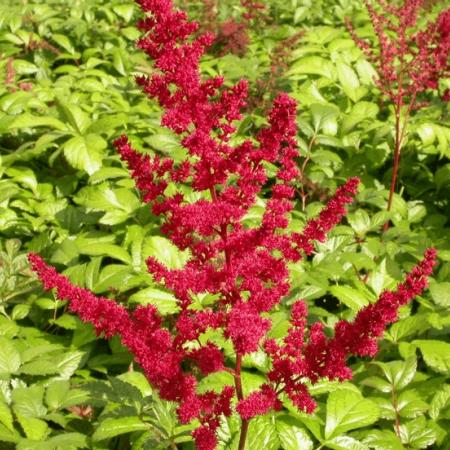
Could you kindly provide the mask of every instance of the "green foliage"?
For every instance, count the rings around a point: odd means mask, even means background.
[[[153,70],[143,54],[135,49],[137,8],[131,1],[79,0],[75,6],[61,0],[7,1],[0,9],[0,448],[44,450],[88,448],[193,449],[190,434],[195,425],[178,426],[173,404],[160,401],[119,341],[97,340],[92,328],[70,314],[64,304],[43,293],[26,263],[26,251],[39,252],[76,284],[129,304],[154,304],[164,317],[178,311],[173,295],[157,286],[145,271],[145,260],[150,254],[171,267],[181,267],[188,257],[155,232],[159,222],[141,202],[132,180],[112,148],[112,140],[125,131],[140,151],[180,158],[184,154],[178,138],[160,127],[160,110],[137,90],[132,76]],[[287,330],[288,306],[298,298],[306,298],[312,318],[331,328],[340,318],[351,319],[359,308],[375,301],[381,290],[395,286],[426,246],[436,246],[441,261],[427,294],[401,310],[401,319],[386,332],[375,361],[364,360],[354,364],[355,379],[343,385],[322,381],[311,387],[320,407],[314,415],[300,414],[286,399],[283,410],[251,421],[247,448],[264,449],[448,449],[450,422],[450,313],[450,204],[450,134],[449,109],[437,97],[411,119],[402,157],[399,185],[390,214],[385,212],[392,162],[392,112],[381,106],[380,95],[373,82],[374,70],[352,41],[343,24],[345,15],[355,16],[362,32],[369,33],[359,1],[274,0],[270,2],[268,26],[250,30],[251,41],[246,57],[208,55],[201,64],[206,73],[225,75],[230,82],[244,76],[253,82],[267,78],[276,46],[300,30],[306,32],[290,54],[288,69],[277,82],[298,101],[299,148],[307,160],[291,227],[298,230],[317,212],[322,201],[348,176],[359,175],[363,183],[354,209],[311,258],[290,268],[294,291],[272,314],[271,337],[282,337]],[[259,387],[269,366],[262,352],[247,356],[242,363],[245,395]],[[234,417],[221,422],[219,449],[237,449],[240,422]],[[265,123],[264,107],[258,104],[239,127],[239,140]],[[230,374],[223,372],[210,375],[200,383],[200,390],[217,389],[232,382]],[[239,1],[220,2],[220,17],[240,16]],[[263,197],[246,219],[250,223],[261,220]],[[200,14],[199,2],[185,2],[193,15]],[[389,218],[393,225],[383,234],[382,227]],[[196,300],[204,305],[209,299],[200,295]]]

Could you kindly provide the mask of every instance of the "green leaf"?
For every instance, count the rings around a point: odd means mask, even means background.
[[[27,317],[29,312],[30,312],[31,306],[32,305],[26,304],[19,304],[15,306],[14,307],[11,316],[13,320],[21,320]]]
[[[132,371],[128,371],[118,376],[119,379],[128,383],[137,388],[141,392],[142,396],[147,397],[152,394],[152,389],[147,378],[140,372]]]
[[[328,104],[314,103],[310,105],[310,110],[312,115],[314,128],[316,133],[324,128],[330,128],[330,123],[336,122],[339,111],[334,105]],[[337,125],[334,126],[337,127]]]
[[[347,436],[338,436],[334,438],[325,442],[326,448],[337,450],[369,450],[369,447],[363,443],[351,437]]]
[[[445,384],[442,389],[437,392],[434,396],[431,402],[429,412],[430,416],[434,421],[438,420],[440,414],[442,410],[446,408],[450,403],[450,384]]]
[[[166,266],[171,269],[181,269],[187,261],[189,256],[188,252],[182,252],[167,238],[160,236],[152,236],[147,238],[144,245],[144,253],[146,257],[151,256],[155,258]]]
[[[411,223],[417,223],[421,222],[424,217],[426,217],[427,213],[426,207],[422,204],[424,203],[420,201],[416,201],[412,202],[413,201],[409,202],[408,203],[408,221]]]
[[[61,47],[69,53],[71,54],[75,53],[75,49],[69,38],[65,35],[54,33],[52,35],[52,40],[54,41]]]
[[[355,104],[348,115],[344,117],[342,124],[342,132],[347,133],[353,129],[359,124],[363,122],[367,121],[371,119],[375,119],[379,111],[379,107],[374,103],[362,101]]]
[[[348,286],[332,286],[330,289],[330,293],[334,296],[341,302],[353,310],[356,311],[369,304],[368,298],[360,291],[355,289]]]
[[[344,389],[340,389],[330,393],[327,403],[327,413],[325,429],[325,436],[327,439],[335,437],[344,432],[369,425],[375,422],[379,416],[379,412],[377,406],[371,401],[364,398],[359,394],[352,390]]]
[[[369,430],[364,440],[369,446],[375,450],[405,450],[401,442],[395,433],[390,430],[384,429],[382,430]]]
[[[97,281],[99,276],[102,259],[101,257],[96,257],[98,258],[93,258],[90,263],[86,266],[85,277],[85,284],[86,288],[92,290],[94,286]]]
[[[439,191],[445,186],[450,184],[450,164],[446,164],[438,168],[434,174],[434,180],[436,184],[437,190]]]
[[[76,329],[78,324],[77,317],[67,313],[62,315],[56,319],[54,321],[52,318],[51,323],[52,323],[58,326],[67,330],[74,330]]]
[[[371,397],[370,399],[378,406],[380,413],[380,418],[392,421],[395,420],[396,414],[394,407],[390,398],[386,397]]]
[[[410,446],[417,449],[427,448],[435,442],[437,437],[437,434],[435,430],[429,426],[425,418],[422,415],[422,417],[401,425],[399,429],[400,433],[400,438],[403,444]]]
[[[35,441],[38,441],[43,439],[48,435],[50,431],[47,423],[43,420],[37,418],[24,416],[16,411],[16,416],[28,439]]]
[[[417,366],[417,362],[415,356],[409,358],[404,361],[392,361],[387,363],[379,362],[373,362],[382,369],[387,379],[390,383],[396,390],[400,390],[406,387],[413,379],[416,373]]]
[[[1,424],[0,425],[0,442],[4,442],[17,443],[21,437],[19,433],[18,432],[14,430],[10,430]]]
[[[120,435],[137,431],[141,431],[149,429],[149,425],[144,423],[137,417],[123,417],[121,418],[108,418],[102,421],[99,426],[94,432],[92,438],[93,442],[96,442],[114,437]]]
[[[340,83],[346,95],[356,103],[361,97],[360,90],[360,83],[357,75],[353,69],[348,65],[341,61],[337,61],[336,64],[337,76]]]
[[[372,271],[369,277],[368,282],[369,285],[373,290],[378,297],[384,289],[389,288],[392,282],[392,278],[388,274],[386,266],[386,262],[388,261],[384,258],[379,264],[376,269]]]
[[[8,375],[13,374],[17,372],[20,366],[21,362],[20,353],[16,348],[13,341],[2,336],[0,336],[0,375]]]
[[[10,125],[9,127],[10,129],[21,128],[33,128],[43,126],[47,126],[62,131],[67,131],[67,126],[62,122],[55,117],[47,116],[35,116],[29,113],[24,113],[19,115],[18,115]]]
[[[43,357],[48,357],[47,353],[52,353],[64,348],[60,345],[56,344],[37,344],[30,347],[22,351],[21,356],[24,363],[37,359],[41,359]],[[53,301],[53,308],[55,305]]]
[[[101,167],[102,156],[102,152],[106,147],[106,141],[98,135],[94,134],[90,134],[83,136],[77,136],[73,137],[64,143],[63,146],[64,155],[71,166],[77,169],[84,170],[90,175],[91,175]]]
[[[426,364],[432,369],[438,372],[445,374],[450,374],[450,344],[446,342],[434,340],[414,340],[413,344],[417,346],[421,351]]]
[[[363,236],[369,231],[371,227],[371,223],[370,218],[367,212],[363,209],[359,209],[354,213],[348,214],[346,217],[351,226],[358,236]]]
[[[361,382],[364,386],[368,386],[376,389],[382,392],[383,392],[387,393],[392,391],[392,386],[390,383],[383,379],[379,377],[375,376],[370,376],[372,377],[365,377]]]
[[[54,362],[50,359],[40,359],[33,361],[29,362],[21,366],[20,373],[28,375],[47,375],[54,374],[58,373],[58,369],[55,367]]]
[[[79,448],[88,448],[87,436],[80,433],[74,432],[65,432],[63,433],[52,437],[46,440],[42,447],[42,450],[48,450],[52,449],[57,450]],[[41,447],[35,447],[34,450],[41,450]]]
[[[409,317],[404,318],[393,324],[390,328],[385,334],[386,338],[396,342],[411,336],[422,332],[426,330],[429,326],[426,315],[421,314],[416,314]]]
[[[79,106],[72,104],[67,104],[59,100],[57,104],[59,112],[60,112],[64,120],[69,123],[74,130],[82,135],[84,133],[90,124],[90,120],[88,116]]]
[[[12,432],[14,432],[13,419],[13,417],[10,409],[6,403],[1,400],[0,401],[0,422],[4,425]],[[0,436],[0,442],[1,440],[1,434]]]
[[[56,366],[58,369],[59,379],[69,379],[73,375],[75,371],[79,366],[82,359],[84,355],[84,352],[78,351],[70,351],[58,357],[56,362]]]
[[[129,173],[125,169],[116,167],[103,167],[98,170],[92,175],[90,177],[90,183],[95,184],[99,183],[106,180],[118,178],[129,178]]]
[[[113,56],[113,66],[117,71],[120,75],[126,75],[128,71],[128,59],[126,55],[126,52],[121,49],[116,47],[111,50],[111,52]]]
[[[24,74],[29,75],[34,74],[39,71],[39,68],[34,64],[28,61],[21,59],[14,59],[13,64],[15,71],[19,74]]]
[[[146,139],[149,145],[155,149],[170,155],[181,147],[179,140],[175,134],[170,133],[166,130],[162,129],[160,132],[159,129],[157,134],[153,134]]]
[[[131,215],[140,205],[138,198],[132,190],[126,188],[112,189],[106,183],[100,186],[90,186],[80,191],[75,199],[76,202],[92,209],[108,212],[100,219],[100,223],[108,225],[114,225],[122,222],[128,219]]]
[[[298,60],[293,63],[290,70],[286,74],[286,76],[291,77],[294,75],[318,75],[323,76],[332,80],[336,79],[335,78],[335,69],[332,63],[327,59],[323,58],[319,56],[307,56]]]
[[[120,289],[124,284],[131,276],[131,271],[129,266],[123,265],[119,265],[111,264],[103,268],[93,288],[93,292],[97,294],[110,290],[111,288],[116,289]]]
[[[127,22],[129,22],[131,19],[133,15],[134,9],[134,5],[132,4],[124,4],[122,5],[116,5],[112,8],[115,13]]]
[[[246,447],[250,449],[279,450],[280,446],[280,440],[277,432],[274,414],[254,417],[250,422],[248,431]]]
[[[96,244],[91,244],[85,247],[80,248],[80,253],[92,256],[101,256],[105,255],[110,257],[121,261],[127,264],[131,264],[131,258],[127,251],[121,247],[117,245],[101,243]]]
[[[44,388],[43,386],[35,385],[28,387],[19,387],[13,390],[12,395],[12,399],[14,411],[24,417],[29,418],[33,417],[40,418],[46,414],[47,410],[43,404]]]
[[[199,381],[198,390],[199,393],[204,393],[211,390],[217,392],[221,392],[224,386],[229,385],[233,385],[234,381],[233,376],[227,372],[222,371],[220,372],[215,372],[208,375],[204,377]]]
[[[63,402],[70,390],[70,385],[69,381],[65,380],[58,380],[52,382],[47,388],[45,398],[48,407],[52,410],[58,409]]]
[[[13,178],[16,181],[31,189],[35,193],[37,186],[37,181],[35,173],[30,169],[26,167],[22,166],[9,167],[5,172],[8,176]]]
[[[281,446],[285,450],[296,450],[300,449],[305,450],[311,450],[313,447],[313,442],[304,428],[300,427],[297,419],[286,414],[281,414],[276,416],[276,424],[275,422],[276,429]]]
[[[178,312],[180,308],[178,305],[177,299],[175,297],[172,293],[164,291],[160,289],[149,287],[151,288],[145,288],[134,294],[129,298],[129,301],[138,303],[142,305],[152,304],[157,308],[159,313],[164,316],[170,314],[174,314]]]
[[[139,389],[133,385],[117,377],[109,377],[109,381],[113,390],[114,390],[114,395],[116,396],[124,402],[130,404],[142,403],[143,397]]]
[[[152,401],[150,415],[150,420],[151,424],[159,430],[159,434],[164,436],[168,438],[173,435],[174,431],[177,426],[178,422],[174,405],[166,401],[162,401],[154,394]]]
[[[365,59],[361,58],[356,63],[355,67],[362,83],[366,85],[373,85],[376,78],[378,78],[378,75],[372,64]]]
[[[442,157],[444,156],[449,157],[450,157],[449,143],[450,137],[450,129],[444,127],[436,124],[433,125],[435,134],[437,138],[438,143],[437,146],[439,150]]]
[[[439,283],[435,282],[431,282],[429,288],[433,301],[438,305],[444,307],[450,307],[450,282],[441,282]]]
[[[414,390],[408,390],[403,392],[398,396],[397,403],[398,412],[401,417],[408,418],[415,418],[419,416],[424,414],[428,409],[428,404],[419,397],[418,393]]]
[[[426,146],[432,145],[434,142],[436,137],[435,134],[433,124],[428,123],[424,123],[414,128],[422,141],[422,143]]]

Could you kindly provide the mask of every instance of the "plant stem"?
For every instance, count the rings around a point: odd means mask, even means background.
[[[394,429],[396,433],[396,434],[400,439],[400,418],[398,408],[397,394],[394,386],[392,386],[392,397],[391,399],[394,411],[395,411],[395,420]]]
[[[236,393],[238,400],[243,400],[243,393],[241,375],[242,354],[237,354],[236,360],[235,377],[234,375],[235,381]],[[240,435],[238,450],[244,450],[248,431],[249,421],[250,420],[242,419],[242,424],[241,428]]]
[[[387,209],[388,213],[391,210],[393,198],[395,190],[400,162],[400,156],[403,140],[405,136],[409,117],[415,105],[416,99],[416,92],[414,92],[405,113],[402,124],[402,105],[403,91],[400,89],[398,96],[397,101],[394,107],[396,119],[395,120],[395,134],[394,157],[393,173],[392,173],[390,189],[388,200]],[[389,220],[384,225],[383,230],[386,231],[389,227]]]
[[[316,134],[314,134],[311,139],[308,145],[307,154],[304,160],[300,171],[301,183],[301,195],[300,193],[302,200],[302,211],[305,211],[306,205],[306,199],[308,195],[305,191],[304,187],[306,166],[310,160],[310,155],[314,144],[316,139]]]
[[[248,429],[249,424],[249,420],[242,419],[242,423],[238,448],[239,450],[243,450],[245,449],[245,445]]]
[[[236,392],[238,400],[242,400],[243,398],[243,393],[241,377],[241,372],[242,356],[241,354],[237,354],[236,359],[236,364],[235,373],[234,378],[235,376],[235,382]]]
[[[392,176],[387,207],[388,213],[391,209],[398,173],[400,159],[401,143],[401,106],[397,106],[395,109],[396,116],[395,131],[394,161]],[[389,228],[389,220],[384,225],[384,232]]]

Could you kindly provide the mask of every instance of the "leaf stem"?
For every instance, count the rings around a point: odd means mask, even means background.
[[[391,399],[393,407],[395,414],[395,418],[394,429],[396,434],[400,439],[400,418],[398,408],[398,404],[397,395],[396,391],[395,386],[392,386],[392,392]]]

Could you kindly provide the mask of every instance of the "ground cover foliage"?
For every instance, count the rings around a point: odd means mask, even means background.
[[[160,399],[118,339],[97,339],[92,327],[68,312],[67,305],[43,290],[28,265],[26,253],[37,252],[75,284],[128,305],[154,304],[165,318],[178,311],[175,297],[147,274],[145,262],[150,255],[173,269],[182,267],[187,258],[159,232],[160,220],[143,204],[134,183],[111,143],[124,132],[140,151],[181,159],[184,153],[178,137],[161,126],[161,110],[137,89],[133,75],[152,74],[152,63],[134,45],[140,34],[134,25],[139,15],[138,7],[127,1],[80,0],[73,4],[57,0],[2,3],[0,14],[0,242],[0,448],[37,449],[93,448],[98,449],[194,449],[191,433],[199,424],[179,425],[175,405]],[[320,321],[331,330],[339,319],[352,319],[358,310],[374,301],[384,289],[394,289],[430,245],[438,249],[438,261],[429,290],[401,309],[400,320],[386,330],[377,357],[350,360],[355,377],[344,383],[322,380],[309,388],[318,406],[313,415],[302,413],[285,401],[282,410],[251,419],[246,446],[252,449],[354,449],[449,448],[448,432],[450,421],[450,344],[448,339],[450,295],[450,161],[448,104],[441,99],[450,82],[442,78],[437,90],[426,94],[427,105],[411,115],[402,149],[397,186],[389,213],[386,209],[393,166],[395,113],[374,82],[374,70],[347,30],[344,18],[349,17],[359,37],[373,39],[373,31],[364,5],[354,1],[269,1],[261,15],[248,17],[240,1],[178,3],[207,30],[220,32],[221,39],[201,61],[202,72],[211,76],[222,74],[230,84],[244,77],[249,80],[252,99],[238,128],[238,136],[245,139],[265,124],[271,99],[282,89],[298,101],[297,126],[302,168],[291,227],[300,231],[348,177],[359,176],[361,181],[358,194],[346,217],[315,250],[314,255],[290,266],[292,291],[268,316],[272,321],[270,338],[284,337],[288,326],[290,306],[300,297],[307,301],[311,321]],[[258,351],[245,356],[242,363],[243,391],[248,394],[260,387],[269,368],[265,353]],[[218,433],[219,449],[238,448],[240,420],[234,416],[222,420]],[[224,371],[203,378],[200,389],[220,391],[233,377]],[[445,7],[438,2],[427,2],[419,21],[435,17]],[[264,194],[245,219],[250,225],[262,221]]]

